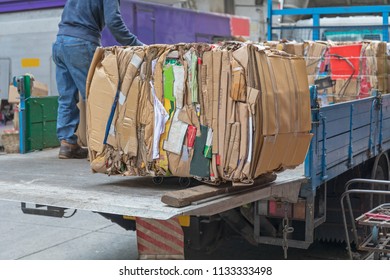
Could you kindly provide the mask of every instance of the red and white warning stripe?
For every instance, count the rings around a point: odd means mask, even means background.
[[[184,259],[184,234],[177,218],[175,218],[168,220],[160,220],[150,219],[136,218],[137,241],[139,256],[140,259]]]

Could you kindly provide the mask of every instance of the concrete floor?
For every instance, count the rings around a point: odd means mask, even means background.
[[[0,201],[0,260],[31,259],[42,260],[133,260],[138,258],[135,233],[131,231],[126,231],[117,225],[97,214],[85,211],[79,211],[72,217],[68,219],[47,217],[23,214],[20,208],[20,204],[15,202]]]

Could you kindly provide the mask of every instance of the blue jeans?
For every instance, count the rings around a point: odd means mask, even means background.
[[[98,45],[80,38],[59,35],[52,48],[53,60],[56,65],[56,78],[59,95],[58,104],[57,129],[57,136],[60,141],[64,140],[69,143],[73,144],[77,144],[77,137],[75,134],[80,120],[79,111],[77,104],[79,101],[79,91],[84,101],[86,97],[86,80],[89,69],[95,50]]]

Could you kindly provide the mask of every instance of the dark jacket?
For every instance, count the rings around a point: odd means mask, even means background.
[[[63,10],[61,22],[59,24],[59,30],[58,35],[64,35],[81,38],[90,41],[99,45],[101,44],[101,33],[104,27],[107,26],[117,41],[118,42],[123,45],[142,45],[135,35],[130,32],[124,23],[119,10],[119,0],[67,0],[66,4]]]

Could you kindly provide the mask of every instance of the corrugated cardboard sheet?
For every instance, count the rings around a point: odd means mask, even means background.
[[[205,44],[155,45],[144,47],[123,47],[101,48],[96,52],[87,80],[87,134],[92,171],[110,174],[165,176],[191,176],[211,184],[227,182],[250,184],[259,176],[285,168],[294,168],[304,161],[311,139],[311,116],[308,80],[304,58],[258,45],[239,43],[226,43],[218,46]],[[296,48],[289,47],[300,53],[302,46]]]

